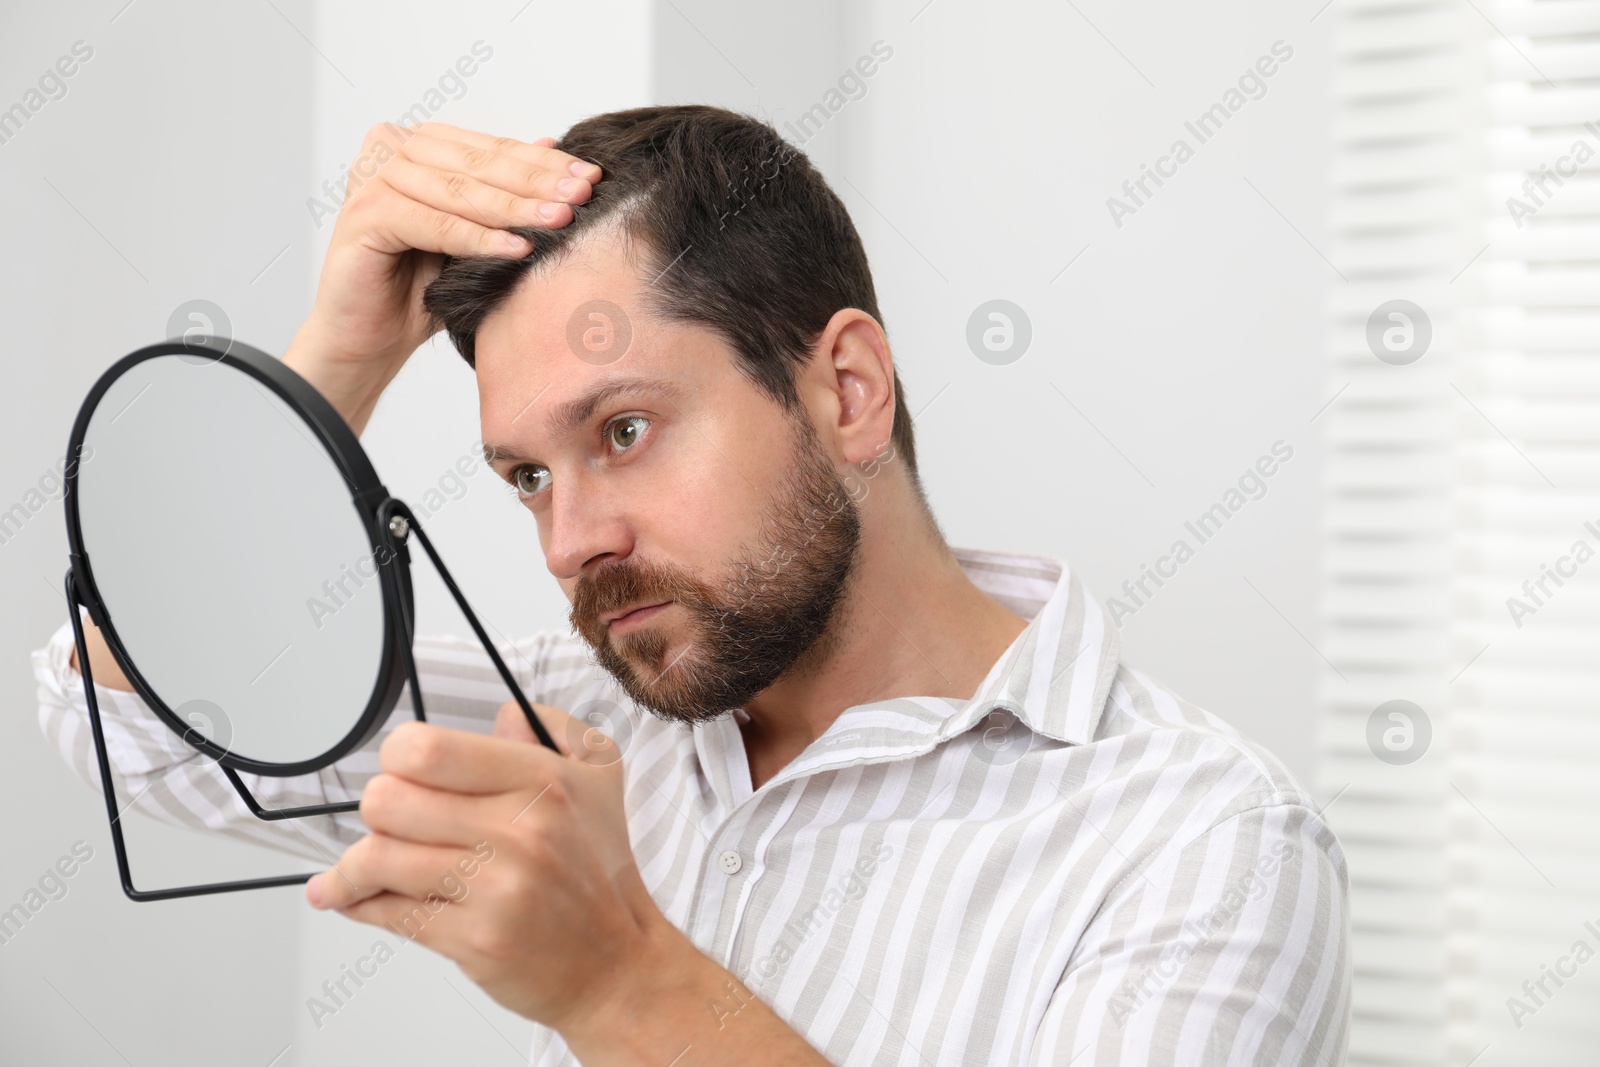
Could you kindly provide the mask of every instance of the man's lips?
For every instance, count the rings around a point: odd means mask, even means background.
[[[668,600],[646,605],[623,609],[603,615],[603,620],[612,632],[616,632],[620,628],[630,628],[643,622],[671,604],[673,602]]]

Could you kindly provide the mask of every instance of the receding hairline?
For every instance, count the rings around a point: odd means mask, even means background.
[[[648,190],[640,190],[605,206],[604,213],[580,224],[576,207],[574,221],[555,230],[535,230],[524,228],[518,231],[529,237],[535,249],[522,259],[526,266],[518,277],[517,284],[531,274],[544,275],[566,263],[581,252],[591,252],[604,245],[616,245],[625,261],[641,269],[648,269],[660,254],[653,241],[638,232],[642,209],[650,195]],[[540,237],[545,234],[560,233],[581,226],[545,252],[540,252]]]
[[[635,312],[652,319],[658,310],[654,286],[676,260],[666,261],[654,241],[636,231],[637,218],[631,213],[641,197],[631,196],[579,234],[558,244],[536,259],[533,253],[523,259],[527,263],[516,275],[514,280],[493,298],[492,305],[482,312],[473,330],[475,357],[478,341],[487,322],[506,307],[530,278],[548,279],[551,274],[565,266],[571,266],[574,258],[593,254],[602,249],[615,248],[620,252],[623,262],[633,269],[640,298]],[[523,233],[544,233],[523,229]],[[530,237],[537,246],[538,236]]]

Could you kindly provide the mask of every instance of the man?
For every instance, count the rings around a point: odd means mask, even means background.
[[[759,121],[708,107],[662,107],[601,115],[532,145],[424,123],[342,207],[312,313],[285,358],[360,432],[385,385],[425,338],[443,327],[477,374],[486,460],[533,515],[545,564],[570,600],[574,636],[546,634],[506,647],[564,754],[534,744],[480,650],[446,638],[417,642],[430,723],[390,726],[364,750],[316,776],[246,781],[268,807],[361,797],[360,818],[306,820],[345,854],[306,888],[311,902],[416,939],[453,959],[500,1002],[541,1024],[532,1063],[1336,1064],[1343,1059],[1349,987],[1344,856],[1310,798],[1273,757],[1120,661],[1115,627],[1058,559],[949,548],[922,495],[910,422],[859,239],[843,206],[805,158]],[[310,829],[253,821],[214,768],[160,728],[131,693],[106,693],[106,713],[126,792],[153,813],[305,852]],[[66,628],[37,654],[44,728],[84,777],[94,780]],[[97,679],[126,687],[97,633],[91,653]]]

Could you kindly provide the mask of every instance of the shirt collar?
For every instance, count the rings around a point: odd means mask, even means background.
[[[1050,556],[1001,553],[958,548],[951,551],[975,585],[1030,622],[993,667],[973,698],[963,704],[945,737],[966,729],[999,706],[1008,710],[1035,732],[1073,744],[1085,744],[1093,739],[1120,662],[1120,640],[1105,610],[1089,595],[1064,561]]]
[[[846,763],[901,758],[932,750],[942,742],[968,731],[1000,707],[1039,735],[1073,744],[1088,744],[1094,737],[1120,662],[1120,641],[1107,613],[1086,592],[1064,561],[1055,557],[953,548],[951,553],[975,585],[1029,622],[969,699],[911,696],[877,701],[845,710],[823,734],[772,779],[768,786]],[[741,732],[735,717],[725,716],[693,728],[698,754],[734,805],[749,796],[748,772]]]

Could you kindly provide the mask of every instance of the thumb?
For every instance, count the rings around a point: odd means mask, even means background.
[[[510,700],[499,708],[492,732],[493,738],[533,744],[541,744],[519,703]],[[563,755],[569,754],[565,743],[563,725],[555,721],[556,717],[568,718],[547,705],[530,702],[541,723],[560,749]]]
[[[621,762],[621,750],[616,741],[605,732],[589,723],[547,705],[529,702],[563,756],[574,757],[587,764],[598,766],[610,766]],[[533,743],[538,740],[520,706],[513,701],[500,706],[492,735],[497,738]]]

